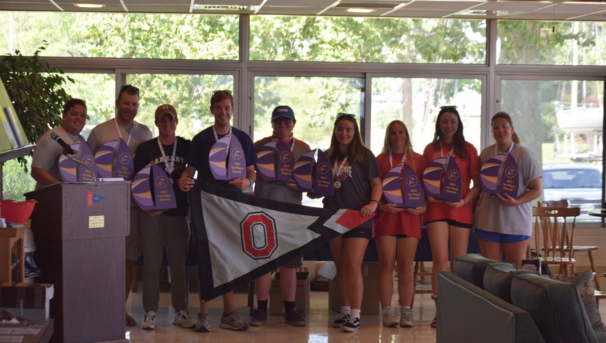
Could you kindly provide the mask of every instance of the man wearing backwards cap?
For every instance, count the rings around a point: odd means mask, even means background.
[[[171,298],[175,313],[173,324],[188,328],[192,328],[195,324],[186,312],[188,305],[188,296],[186,288],[185,261],[188,253],[189,239],[190,234],[187,219],[188,209],[187,196],[185,192],[181,191],[175,181],[185,169],[185,158],[189,149],[190,141],[180,137],[176,137],[176,127],[178,123],[177,112],[173,106],[166,104],[158,107],[155,113],[155,124],[160,132],[158,137],[140,144],[137,149],[134,158],[135,171],[138,172],[150,163],[156,164],[166,172],[172,185],[176,198],[177,208],[163,211],[142,211],[140,216],[141,228],[141,242],[144,256],[143,289],[143,306],[146,313],[141,328],[151,330],[155,329],[155,313],[158,309],[159,293],[159,274],[163,258],[163,251],[166,246],[171,283]]]
[[[264,138],[253,144],[258,152],[265,144],[273,140],[282,139],[290,148],[295,160],[311,149],[308,144],[294,138],[292,132],[296,122],[293,110],[288,106],[278,106],[273,111],[271,119],[273,130],[272,136]],[[296,273],[295,268],[301,267],[303,258],[299,257],[285,263],[280,269],[280,282],[284,303],[286,323],[295,326],[305,326],[305,321],[295,310],[294,305],[296,289]],[[255,193],[258,197],[296,204],[301,204],[302,195],[293,180],[265,182],[261,177],[257,177]],[[268,297],[271,284],[270,274],[266,274],[255,281],[255,288],[258,304],[258,308],[254,311],[249,323],[252,327],[261,325],[267,320],[267,309]]]

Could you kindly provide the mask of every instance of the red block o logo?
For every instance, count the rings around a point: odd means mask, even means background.
[[[257,212],[253,213],[249,213],[240,224],[241,230],[241,235],[243,251],[253,259],[263,259],[271,257],[271,256],[278,246],[277,239],[277,232],[275,222],[273,218],[263,212]]]

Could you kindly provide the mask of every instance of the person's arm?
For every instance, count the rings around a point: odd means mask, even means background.
[[[229,182],[232,185],[236,187],[241,190],[251,187],[256,180],[256,174],[254,165],[249,165],[251,166],[247,166],[246,173],[246,178],[237,178]]]
[[[537,177],[529,182],[527,192],[526,192],[516,199],[514,199],[507,194],[504,197],[497,194],[496,197],[501,204],[511,206],[518,206],[524,204],[533,200],[537,198],[541,195],[542,190],[541,186],[540,177]]]
[[[191,166],[187,166],[177,181],[179,187],[182,191],[186,192],[190,190],[194,185],[196,181],[192,178],[195,174],[196,170],[197,169]]]
[[[42,168],[35,167],[31,167],[31,175],[34,180],[39,184],[42,186],[45,186],[58,183],[61,183],[61,181],[56,179],[46,170]]]
[[[379,204],[380,199],[382,194],[381,179],[378,177],[371,179],[371,198],[369,203],[363,207],[360,211],[363,217],[368,217],[375,212]]]

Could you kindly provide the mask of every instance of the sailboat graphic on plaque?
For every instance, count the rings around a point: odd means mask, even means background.
[[[94,175],[85,167],[71,160],[66,155],[62,155],[59,160],[59,166],[61,178],[65,182],[94,182]],[[94,171],[95,169],[95,165],[93,155],[86,142],[78,142],[71,145],[71,147],[76,153],[75,158],[83,163]]]
[[[501,169],[502,164],[507,154],[498,154],[489,159],[487,162],[483,164],[481,168],[480,175],[482,191],[488,194],[493,195],[497,193],[497,184],[499,173]]]
[[[122,178],[125,180],[132,180],[134,176],[134,167],[131,150],[123,139],[109,141],[99,149],[95,155],[95,159],[97,175],[100,178],[112,178],[110,177]],[[115,161],[115,167],[112,174],[112,167]]]
[[[217,180],[232,180],[238,178],[246,178],[246,162],[244,153],[241,144],[235,135],[231,134],[228,134],[216,142],[211,149],[209,156],[209,160],[210,168],[214,178]]]
[[[411,166],[405,163],[395,167],[388,172],[382,184],[384,196],[389,203],[396,204],[396,207],[405,208],[413,208],[425,206],[425,199],[423,190],[418,176]]]
[[[518,167],[516,162],[511,154],[503,153],[496,155],[491,158],[482,166],[480,174],[481,180],[482,190],[487,193],[493,195],[500,195],[504,197],[507,193],[512,199],[517,199],[519,184],[519,178]]]
[[[163,210],[177,208],[176,200],[173,188],[166,173],[157,164],[148,164],[136,175],[131,185],[131,191],[137,205],[143,210]],[[153,188],[153,197],[151,191]]]
[[[439,158],[430,163],[424,172],[423,179],[423,183],[427,196],[448,202],[457,202],[461,200],[462,183],[460,170],[455,160],[452,156]]]
[[[262,146],[257,155],[257,169],[263,180],[268,182],[275,181],[287,181],[293,178],[293,170],[295,163],[293,154],[287,144],[283,140],[279,139],[277,140],[271,141]]]
[[[303,154],[297,161],[293,169],[293,177],[300,191],[309,193],[313,195],[324,196],[332,196],[334,189],[334,181],[330,162],[324,153],[320,150],[316,149]]]

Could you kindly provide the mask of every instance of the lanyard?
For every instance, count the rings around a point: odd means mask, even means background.
[[[440,153],[441,157],[444,157],[442,146],[442,141],[440,141]],[[453,146],[449,152],[447,156],[451,156],[453,152],[454,148],[454,144],[453,142]]]
[[[133,126],[129,134],[128,139],[126,142],[127,146],[129,145],[134,131],[135,131],[136,122],[133,122]],[[120,138],[123,139],[119,126],[116,119],[114,117],[114,121],[117,132]]]
[[[175,141],[173,146],[172,157],[171,156],[172,161],[169,165],[169,161],[168,161],[159,137],[158,136],[157,142],[162,155],[163,159],[165,163],[165,170],[169,176],[170,178],[170,175],[174,170],[177,145],[177,139],[175,136]]]
[[[338,166],[338,159],[335,160],[334,166],[335,172],[335,176],[339,177],[342,173],[342,171],[341,171],[348,158],[347,156],[346,156],[340,166]]]
[[[390,170],[391,169],[393,169],[392,154],[391,150],[389,153]],[[400,163],[402,166],[405,162],[406,153],[404,152]]]
[[[494,153],[494,155],[497,155],[498,153],[498,144],[495,144]],[[508,149],[508,153],[510,153],[514,146],[514,142],[512,141],[510,148]]]
[[[214,136],[216,143],[219,140],[218,135],[215,128],[214,129],[214,125],[213,124],[212,128]],[[231,135],[232,133],[232,128],[230,125],[230,129],[228,134],[226,135]],[[229,143],[228,146],[229,148]]]

